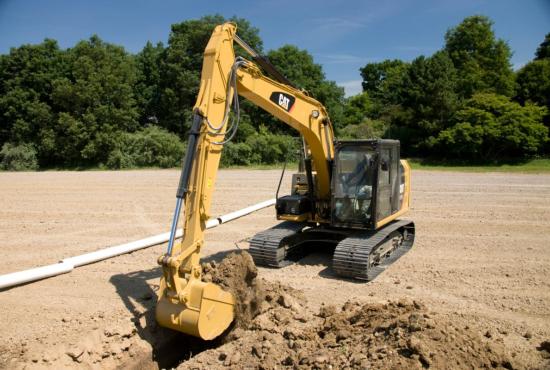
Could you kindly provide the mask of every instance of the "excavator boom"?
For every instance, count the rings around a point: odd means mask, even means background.
[[[301,91],[265,76],[254,62],[235,58],[233,43],[236,37],[236,24],[226,23],[216,27],[205,49],[199,93],[193,110],[194,116],[189,135],[188,145],[177,192],[177,199],[167,253],[159,257],[158,261],[163,269],[156,312],[157,321],[164,326],[206,339],[214,338],[223,332],[233,320],[234,296],[212,283],[201,282],[200,252],[203,246],[206,222],[210,217],[211,202],[222,149],[226,137],[231,103],[235,104],[237,92],[291,126],[301,133],[311,150],[319,184],[317,197],[325,200],[325,207],[329,206],[330,190],[329,165],[330,156],[333,151],[333,131],[324,106]],[[183,239],[176,244],[175,235],[183,208]],[[243,41],[237,39],[246,49],[253,52]]]

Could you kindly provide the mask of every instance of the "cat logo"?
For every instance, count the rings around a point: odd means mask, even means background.
[[[279,105],[284,108],[284,109],[288,111],[288,107],[290,100],[290,99],[285,96],[286,95],[280,94],[279,97]]]
[[[273,92],[270,97],[270,100],[286,111],[289,112],[291,111],[294,105],[295,101],[295,97],[289,95],[282,92]]]

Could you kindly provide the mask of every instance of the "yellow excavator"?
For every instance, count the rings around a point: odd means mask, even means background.
[[[214,283],[202,281],[200,259],[223,145],[233,138],[238,128],[240,95],[298,131],[303,139],[301,171],[292,175],[291,195],[276,197],[276,214],[281,223],[251,237],[249,251],[257,265],[282,267],[302,257],[310,247],[328,243],[334,245],[333,271],[344,278],[371,280],[411,248],[414,240],[414,222],[397,219],[409,210],[410,194],[410,168],[406,161],[400,160],[399,141],[378,139],[336,142],[332,124],[324,106],[305,92],[297,88],[272,66],[265,57],[257,53],[236,35],[237,25],[226,23],[215,28],[205,50],[200,85],[178,187],[176,204],[167,251],[157,259],[163,270],[156,309],[156,318],[160,325],[207,340],[218,337],[233,322],[235,297]],[[183,206],[183,239],[176,244],[176,233]],[[250,60],[235,56],[234,42],[250,55]]]

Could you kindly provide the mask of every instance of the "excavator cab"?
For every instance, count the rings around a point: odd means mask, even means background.
[[[336,143],[332,175],[332,207],[331,226],[364,229],[375,229],[377,222],[391,215],[399,210],[402,197],[400,193],[402,177],[399,156],[399,140],[358,140],[354,141],[341,141]]]

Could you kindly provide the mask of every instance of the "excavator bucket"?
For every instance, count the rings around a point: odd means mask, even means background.
[[[156,309],[156,319],[160,325],[194,336],[207,340],[211,340],[223,333],[229,326],[234,318],[234,309],[235,301],[232,294],[223,290],[217,285],[196,280],[189,282],[186,288],[187,294],[187,298],[183,300],[176,298],[172,298],[164,294],[159,297]],[[162,281],[160,291],[165,292],[163,285],[165,281]]]

